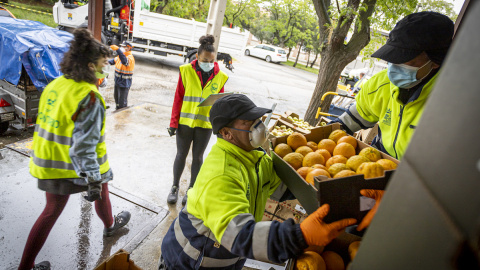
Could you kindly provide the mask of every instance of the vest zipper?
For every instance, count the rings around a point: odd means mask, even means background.
[[[397,130],[393,144],[393,148],[395,152],[396,158],[397,159],[398,159],[398,155],[396,149],[396,147],[395,147],[399,132],[399,128],[400,130],[403,115],[403,111],[405,106],[400,105],[400,110],[401,108],[399,116],[400,118],[399,123],[397,129]]]
[[[255,165],[255,169],[257,178],[257,190],[255,200],[254,217],[254,218],[256,217],[256,213],[257,207],[256,207],[258,195],[260,187],[259,172],[259,164],[262,158],[263,158],[263,154],[256,163]],[[265,156],[265,153],[264,154]]]

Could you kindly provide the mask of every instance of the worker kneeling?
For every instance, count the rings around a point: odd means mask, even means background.
[[[266,127],[259,118],[272,110],[258,107],[245,95],[233,94],[221,98],[213,104],[210,115],[214,134],[218,137],[217,141],[202,166],[194,186],[188,192],[188,201],[170,227],[163,241],[159,269],[242,269],[247,258],[278,263],[299,255],[310,245],[325,246],[346,227],[355,224],[355,219],[344,219],[328,225],[321,220],[328,214],[329,206],[325,204],[304,220],[300,225],[289,219],[282,223],[275,221],[261,221],[264,211],[266,201],[281,184],[281,180],[275,173],[272,160],[260,147],[266,140]]]

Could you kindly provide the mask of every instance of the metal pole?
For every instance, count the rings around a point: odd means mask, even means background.
[[[221,30],[227,2],[227,0],[212,0],[209,10],[207,21],[207,27],[206,34],[214,35],[215,41],[214,45],[216,53],[218,52],[219,40],[220,40]],[[217,60],[215,55],[215,61]]]
[[[88,28],[92,33],[95,39],[96,39],[101,42],[101,29],[102,23],[103,5],[103,1],[99,0],[91,0],[88,4]]]

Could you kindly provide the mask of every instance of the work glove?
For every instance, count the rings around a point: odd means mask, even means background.
[[[110,48],[114,51],[116,51],[120,48],[116,45],[111,45]]]
[[[356,220],[351,218],[347,219],[343,219],[329,224],[326,224],[323,220],[329,211],[329,204],[324,204],[313,213],[306,218],[300,225],[301,230],[307,245],[325,246],[329,243],[335,238],[347,227],[353,225],[357,222]]]
[[[383,196],[384,192],[383,190],[363,189],[360,192],[363,196],[371,198],[375,200],[376,201],[374,206],[370,210],[360,223],[357,228],[357,231],[361,231],[369,226],[377,210]]]
[[[169,132],[170,137],[176,135],[176,128],[170,127],[168,129],[167,127],[168,134]]]
[[[102,199],[101,195],[102,189],[102,182],[100,181],[96,181],[90,178],[88,178],[88,185],[87,196],[84,196],[84,198],[88,201],[93,202],[99,199]]]

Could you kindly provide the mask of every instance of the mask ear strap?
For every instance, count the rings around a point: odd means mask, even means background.
[[[248,130],[238,129],[231,127],[229,128],[231,129],[239,131],[242,131],[250,133],[253,131]]]

